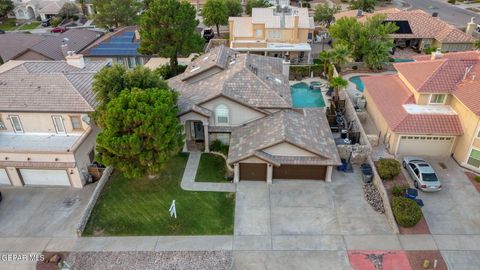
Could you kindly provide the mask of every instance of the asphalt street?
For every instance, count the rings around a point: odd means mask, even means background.
[[[420,9],[425,11],[429,13],[437,12],[440,18],[445,21],[451,24],[460,28],[465,27],[468,22],[470,21],[471,17],[475,17],[478,24],[480,24],[480,15],[470,11],[456,7],[446,2],[435,0],[395,0],[398,2],[402,2],[407,4],[412,7],[408,9]]]

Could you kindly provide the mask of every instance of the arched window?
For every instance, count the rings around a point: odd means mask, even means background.
[[[215,111],[216,119],[216,123],[219,124],[228,124],[229,122],[229,112],[228,107],[223,104],[221,104],[217,106]]]

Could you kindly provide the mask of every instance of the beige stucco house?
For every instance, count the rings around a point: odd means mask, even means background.
[[[367,18],[377,14],[385,14],[386,17],[385,22],[391,22],[397,25],[399,29],[391,35],[394,40],[396,45],[400,47],[410,47],[420,51],[430,48],[439,48],[444,52],[468,51],[474,49],[474,45],[475,39],[472,34],[477,25],[469,18],[465,18],[465,23],[468,27],[465,33],[443,21],[435,15],[427,13],[421,10],[402,10],[395,8],[388,8],[390,9],[379,10],[372,13],[366,13],[355,10],[346,11],[335,14],[336,20],[345,17],[349,17],[356,18],[360,21],[364,22]]]
[[[309,179],[330,181],[333,166],[339,165],[340,159],[323,109],[293,109],[288,78],[288,63],[278,58],[268,57],[252,54],[241,54],[222,45],[213,49],[208,53],[199,57],[190,64],[184,73],[168,80],[168,85],[179,93],[179,119],[185,127],[186,142],[183,151],[200,150],[210,152],[210,145],[213,140],[219,140],[230,145],[228,163],[234,167],[234,181],[251,180],[259,180],[271,183],[273,179]]]
[[[106,62],[94,62],[84,61],[81,55],[68,55],[66,61],[9,61],[0,67],[0,185],[27,186],[68,186],[79,188],[85,184],[88,177],[87,166],[93,162],[96,135],[98,131],[96,127],[91,124],[88,114],[94,111],[96,103],[91,87],[93,75],[106,65]]]
[[[393,75],[362,77],[365,85],[364,96],[367,102],[367,109],[381,133],[380,136],[390,153],[400,155],[447,156],[452,155],[455,160],[464,167],[480,172],[480,51],[475,51],[451,53],[444,55],[439,52],[434,53],[430,56],[420,56],[415,58],[417,62],[394,64],[399,74]]]
[[[307,8],[300,8],[288,6],[277,6],[268,8],[253,8],[251,17],[229,17],[230,48],[240,52],[244,52],[255,53],[275,57],[288,58],[293,62],[311,62],[311,48],[309,41],[313,39],[314,24],[313,17],[310,17]]]

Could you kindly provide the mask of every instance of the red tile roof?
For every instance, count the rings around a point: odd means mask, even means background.
[[[406,111],[403,104],[415,104],[413,95],[407,87],[397,75],[386,75],[384,76],[377,76],[363,77],[362,80],[364,82],[365,88],[392,131],[400,133],[417,134],[459,135],[464,134],[459,117],[455,114],[439,114],[417,113],[413,114]]]

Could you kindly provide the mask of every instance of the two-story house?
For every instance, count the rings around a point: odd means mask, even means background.
[[[311,48],[309,41],[313,39],[314,24],[313,17],[310,17],[307,8],[301,8],[278,5],[274,7],[264,8],[253,8],[251,17],[229,17],[230,48],[240,52],[246,52],[281,58],[289,58],[292,63],[299,62],[311,63]]]
[[[211,141],[218,140],[230,145],[228,163],[234,167],[234,181],[249,180],[259,180],[271,183],[273,179],[310,179],[330,181],[333,167],[341,162],[323,109],[292,109],[292,104],[288,76],[288,63],[282,59],[251,54],[241,54],[222,45],[196,59],[189,65],[184,73],[168,80],[169,86],[179,93],[178,105],[180,109],[179,118],[185,129],[186,142],[183,151],[202,150],[209,153]]]
[[[79,188],[85,184],[88,177],[87,166],[93,162],[97,128],[92,124],[88,115],[95,110],[96,102],[91,88],[94,74],[106,65],[106,62],[96,62],[84,61],[81,55],[70,54],[66,57],[66,61],[9,61],[0,67],[0,185],[27,186],[69,186]]]
[[[381,133],[381,137],[390,153],[401,155],[444,156],[452,155],[461,165],[480,172],[480,52],[474,51],[443,54],[438,51],[429,56],[420,56],[415,58],[417,62],[394,64],[399,74],[393,75],[362,77],[365,85],[364,96],[367,102],[367,109]]]

